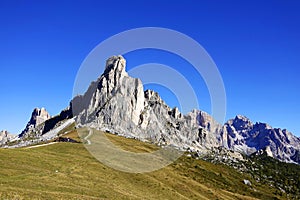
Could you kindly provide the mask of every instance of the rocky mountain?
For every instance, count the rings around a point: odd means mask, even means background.
[[[70,104],[78,126],[88,126],[128,137],[133,137],[143,141],[149,141],[154,142],[160,145],[171,145],[183,150],[188,150],[201,153],[216,147],[222,147],[249,155],[260,150],[266,151],[270,157],[271,156],[282,161],[299,163],[300,139],[295,136],[286,130],[274,129],[270,126],[264,123],[259,123],[253,124],[248,118],[239,115],[222,125],[218,123],[208,114],[199,110],[194,110],[184,115],[176,108],[171,108],[160,98],[159,94],[153,91],[149,90],[144,91],[142,83],[139,79],[130,77],[125,71],[126,63],[125,59],[121,56],[113,56],[107,60],[105,71],[96,81],[92,82],[85,94],[75,97]]]
[[[15,148],[28,146],[54,140],[57,141],[62,131],[66,128],[70,127],[74,127],[74,121],[70,107],[69,107],[64,110],[58,115],[51,117],[45,108],[35,108],[32,113],[31,117],[24,130],[17,136],[7,133],[7,131],[0,131],[0,144],[1,148]]]
[[[177,108],[170,108],[160,97],[156,92],[149,90],[144,91],[141,80],[128,76],[125,70],[126,60],[120,56],[113,56],[107,60],[105,71],[101,77],[96,81],[92,83],[84,95],[75,97],[72,102],[73,113],[78,124],[112,132],[124,136],[137,138],[143,141],[151,141],[161,145],[172,145],[182,149],[204,150],[213,146],[218,146],[220,142],[220,138],[218,133],[222,127],[215,122],[207,113],[200,111],[194,110],[186,115],[182,115]]]
[[[31,133],[32,132],[36,132],[39,126],[45,122],[47,120],[51,118],[50,115],[45,108],[35,108],[32,113],[31,116],[31,117],[25,128],[20,135],[22,137],[26,135]]]
[[[15,137],[12,133],[11,135],[8,131],[5,130],[1,130],[3,131],[0,131],[0,145],[2,145],[8,142]]]
[[[58,115],[51,117],[50,116],[50,115],[45,108],[35,108],[32,113],[31,117],[24,130],[19,134],[18,138],[25,138],[40,139],[41,136],[44,135],[52,130],[57,128],[61,126],[65,123],[67,119],[71,119],[73,116],[72,117],[72,112],[68,106],[65,110],[61,111],[62,112]]]
[[[72,123],[76,120],[77,127],[87,126],[127,137],[135,138],[144,141],[150,141],[162,146],[169,145],[174,146],[181,150],[188,150],[199,155],[208,152],[214,151],[219,152],[221,148],[227,149],[227,152],[232,151],[236,152],[235,157],[241,157],[238,153],[249,155],[264,152],[268,155],[281,161],[297,163],[300,164],[300,139],[286,130],[276,129],[264,123],[253,123],[246,117],[239,115],[228,121],[223,125],[218,123],[207,113],[196,109],[184,115],[176,108],[170,108],[161,98],[157,92],[150,90],[144,91],[143,85],[140,79],[130,77],[125,70],[126,66],[126,60],[121,56],[113,56],[107,60],[104,72],[97,80],[92,82],[85,94],[74,97],[69,106],[58,115],[53,117],[43,108],[34,110],[30,119],[26,127],[19,136],[22,140],[25,138],[36,138],[36,142],[51,139],[57,136],[56,133]]]
[[[249,154],[256,152],[260,150],[264,150],[269,156],[286,162],[294,162],[299,163],[300,138],[296,137],[291,133],[284,129],[282,130],[278,128],[273,128],[269,125],[265,123],[257,123],[253,124],[249,119],[243,116],[238,115],[233,119],[228,121],[224,126],[222,134],[224,143],[223,142],[224,147],[237,151]]]

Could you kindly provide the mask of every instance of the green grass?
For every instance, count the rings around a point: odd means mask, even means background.
[[[264,154],[257,156],[252,155],[250,158],[253,161],[250,163],[248,163],[248,168],[255,168],[259,170],[252,170],[251,173],[253,177],[260,180],[262,184],[271,184],[278,189],[277,193],[282,196],[288,194],[291,199],[300,199],[300,166],[296,164],[287,163],[281,162],[275,159],[268,156],[265,152]],[[280,188],[284,190],[286,192],[281,192]]]
[[[22,148],[18,149],[0,149],[0,199],[254,199],[254,197],[261,199],[270,199],[275,198],[274,189],[268,186],[258,184],[249,176],[242,174],[227,166],[223,165],[218,165],[188,157],[185,155],[172,164],[162,169],[150,173],[134,174],[117,171],[104,165],[92,157],[82,144],[78,143],[58,143],[52,145],[29,149]],[[138,152],[148,152],[158,149],[154,145],[109,134],[106,135],[112,142],[126,150]],[[242,183],[243,179],[248,179],[254,184],[250,187]],[[75,131],[71,131],[66,136],[79,139]]]

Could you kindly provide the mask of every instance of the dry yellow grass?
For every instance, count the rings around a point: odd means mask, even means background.
[[[160,170],[149,173],[137,174],[127,173],[115,170],[104,165],[92,157],[82,144],[78,143],[58,143],[56,144],[30,149],[0,149],[0,199],[252,199],[256,198],[261,199],[270,199],[275,197],[271,188],[264,186],[255,184],[248,176],[241,174],[226,166],[220,165],[215,165],[211,163],[183,156],[172,164]],[[142,152],[148,152],[159,148],[153,145],[134,140],[107,134],[107,137],[115,144],[126,150]],[[252,187],[245,186],[242,182],[244,178],[249,179],[254,183]],[[71,131],[65,136],[79,139],[75,131]]]

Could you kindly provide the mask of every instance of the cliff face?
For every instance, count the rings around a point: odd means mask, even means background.
[[[182,149],[200,149],[209,148],[220,144],[220,138],[217,137],[217,132],[221,130],[221,126],[214,121],[207,113],[195,110],[186,115],[182,115],[177,108],[171,108],[160,98],[159,94],[153,91],[149,90],[144,91],[142,83],[139,79],[133,78],[128,75],[125,70],[126,60],[121,56],[115,56],[108,59],[104,73],[99,77],[97,81],[92,82],[85,95],[75,97],[72,102],[72,110],[78,124],[93,127],[98,129],[107,130],[118,134],[150,141],[163,145],[173,145]]]
[[[20,135],[22,137],[32,132],[33,130],[34,132],[36,128],[47,120],[50,119],[50,115],[45,108],[35,108],[32,113],[31,116],[31,117],[25,128]]]
[[[0,145],[2,145],[8,142],[15,137],[13,136],[15,135],[10,134],[8,131],[4,130],[3,130],[1,131],[0,132]]]
[[[71,109],[71,107],[70,106],[65,109],[58,115],[52,117],[51,118],[49,113],[47,112],[45,108],[35,108],[32,113],[31,117],[24,130],[18,136],[18,138],[24,138],[28,137],[33,138],[38,138],[46,133],[47,133],[55,128],[56,128],[63,124],[65,120],[70,119],[73,117]]]
[[[299,163],[299,159],[300,139],[296,137],[286,130],[274,129],[267,124],[259,123],[253,124],[248,118],[239,115],[222,125],[218,123],[208,114],[202,111],[194,110],[184,115],[176,108],[171,108],[160,98],[159,94],[153,91],[149,90],[144,91],[142,83],[139,79],[129,77],[125,70],[126,62],[122,56],[113,56],[107,60],[105,71],[95,82],[92,82],[86,93],[73,99],[71,104],[73,113],[79,126],[87,126],[109,131],[117,134],[154,142],[161,145],[173,145],[180,149],[190,149],[196,151],[202,151],[221,146],[225,148],[247,154],[251,154],[259,150],[265,149],[269,155],[282,161]]]
[[[276,129],[264,123],[253,123],[246,117],[239,115],[222,125],[217,122],[208,114],[199,110],[194,110],[184,115],[176,108],[170,108],[161,98],[158,93],[150,90],[144,90],[141,80],[129,76],[126,71],[126,60],[121,56],[113,56],[107,60],[104,72],[96,81],[92,82],[84,95],[76,96],[71,102],[69,107],[64,110],[58,115],[51,118],[49,114],[44,108],[40,109],[36,108],[33,112],[29,122],[24,130],[19,136],[19,138],[33,137],[38,138],[53,138],[52,130],[62,127],[69,123],[72,123],[73,117],[76,121],[77,126],[86,126],[145,141],[150,141],[160,145],[171,145],[182,150],[190,150],[200,153],[204,153],[212,148],[221,147],[241,153],[249,155],[255,153],[264,151],[270,156],[285,162],[292,162],[300,164],[300,139],[286,130]]]
[[[266,151],[269,156],[273,157],[286,162],[294,162],[299,163],[299,159],[297,159],[299,153],[300,145],[300,139],[291,133],[284,129],[284,130],[273,128],[269,125],[265,123],[257,123],[253,124],[250,120],[243,116],[237,116],[236,118],[228,121],[224,126],[224,130],[222,133],[225,139],[224,146],[228,148],[236,151],[240,151],[248,154],[253,153],[257,151],[262,149]]]

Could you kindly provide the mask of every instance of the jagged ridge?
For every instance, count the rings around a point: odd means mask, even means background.
[[[64,120],[75,117],[78,126],[88,126],[107,131],[128,137],[132,137],[144,141],[150,141],[160,145],[172,145],[183,150],[188,150],[202,154],[211,149],[221,147],[238,152],[249,155],[256,152],[264,151],[270,156],[282,161],[300,163],[300,139],[286,130],[275,129],[264,123],[253,123],[246,117],[239,115],[222,125],[218,123],[208,114],[199,110],[194,110],[184,115],[176,108],[170,108],[161,98],[158,93],[150,90],[144,91],[141,80],[128,76],[125,70],[126,66],[126,60],[121,56],[113,56],[107,60],[105,71],[96,81],[92,82],[85,94],[74,97],[69,106],[58,115],[51,118],[48,112],[44,109],[35,109],[32,114],[31,118],[23,132],[19,136],[19,138],[28,137],[28,134],[33,134],[38,137],[61,125]]]
[[[129,137],[133,137],[143,140],[149,140],[160,145],[172,145],[183,150],[187,150],[196,151],[200,153],[215,147],[222,147],[249,155],[259,150],[265,150],[269,155],[282,161],[299,163],[299,159],[300,139],[295,136],[286,130],[274,129],[269,125],[262,123],[253,124],[248,118],[240,115],[222,125],[218,123],[208,114],[199,110],[194,110],[184,115],[176,108],[170,108],[160,97],[156,92],[149,90],[144,91],[142,83],[139,79],[133,78],[128,75],[125,70],[126,60],[121,56],[113,56],[107,60],[106,67],[104,73],[99,77],[97,81],[92,83],[87,91],[84,95],[75,97],[72,102],[73,113],[78,124],[93,127],[98,129],[105,130]]]

